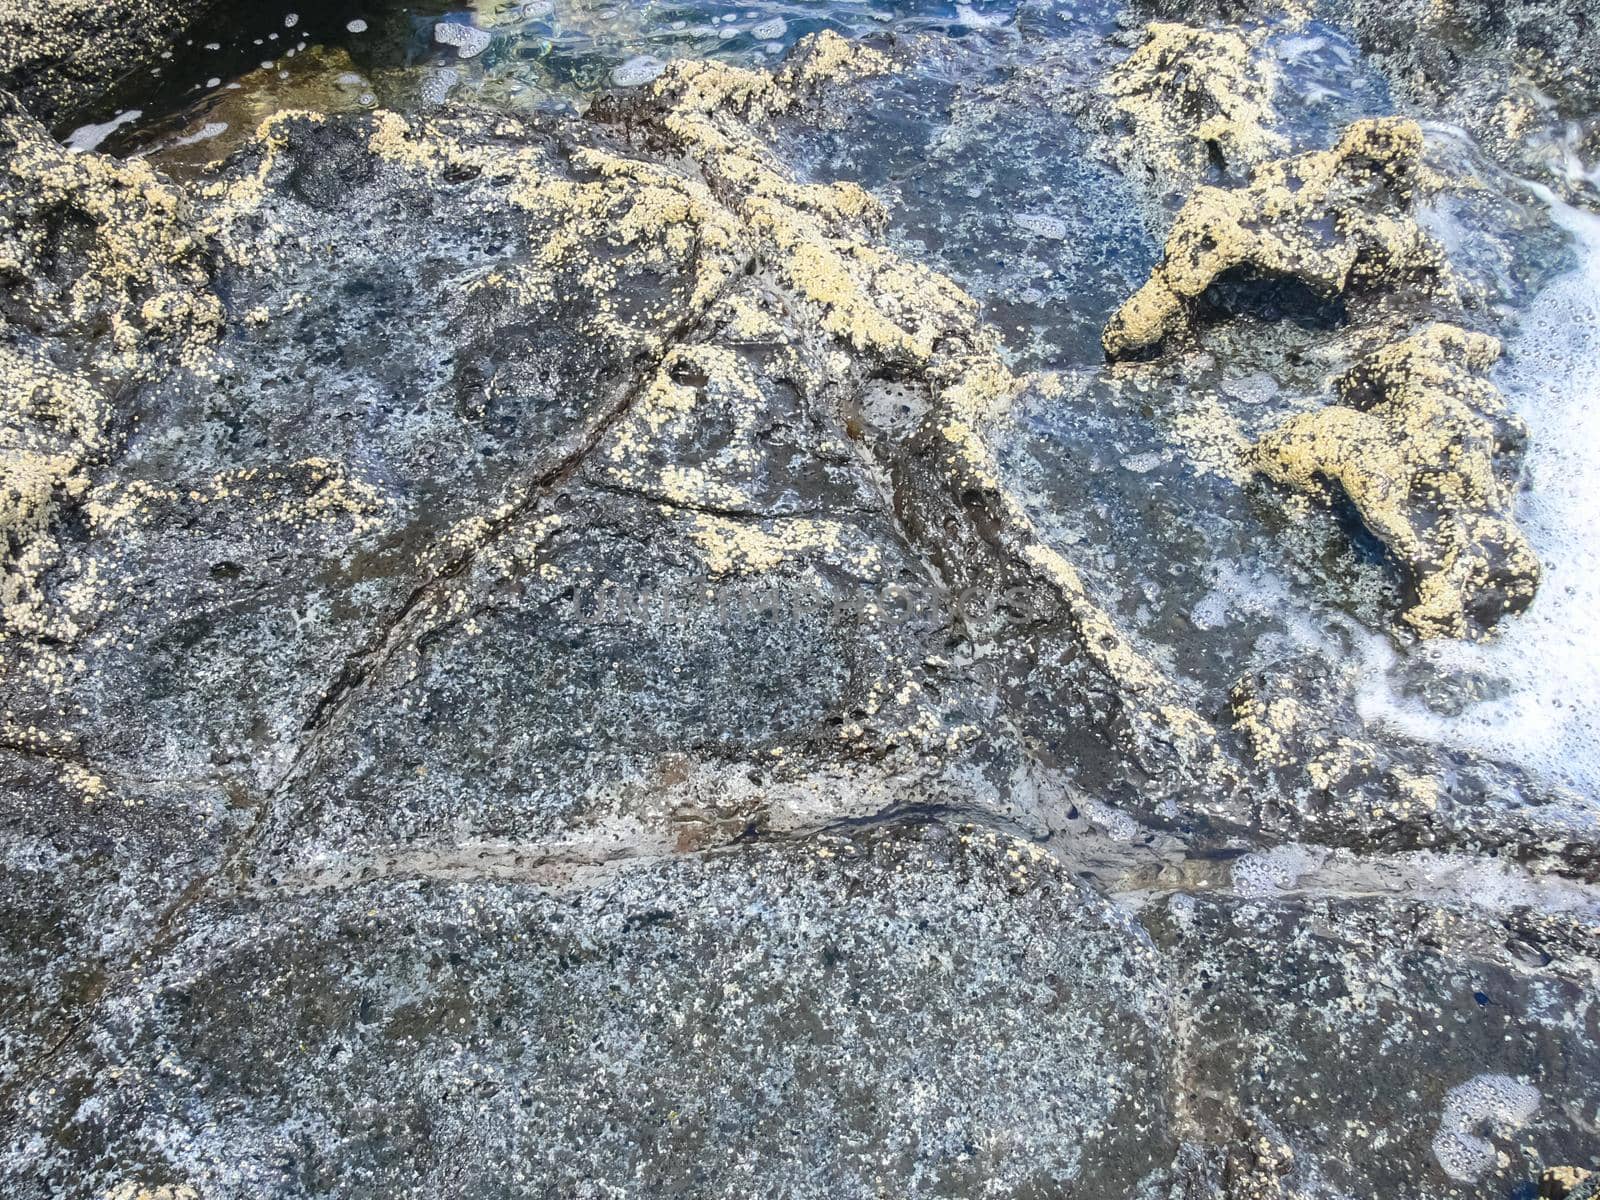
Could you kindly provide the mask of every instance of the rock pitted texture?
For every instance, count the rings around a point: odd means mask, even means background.
[[[1516,472],[1505,463],[1524,435],[1496,389],[1482,377],[1500,355],[1495,339],[1447,325],[1434,325],[1372,354],[1336,381],[1337,404],[1292,418],[1265,435],[1254,450],[1263,471],[1277,481],[1309,492],[1334,482],[1414,578],[1417,598],[1403,619],[1425,636],[1459,637],[1491,628],[1504,613],[1521,611],[1532,599],[1539,577],[1539,562],[1511,518]]]
[[[1255,170],[1247,186],[1232,190],[1202,187],[1184,204],[1167,238],[1163,260],[1143,286],[1118,309],[1106,326],[1103,341],[1108,356],[1122,357],[1155,347],[1189,327],[1207,290],[1230,274],[1298,282],[1320,299],[1335,299],[1352,290],[1388,287],[1415,280],[1437,287],[1448,286],[1448,266],[1441,248],[1414,219],[1412,208],[1418,187],[1424,182],[1421,129],[1411,121],[1380,118],[1351,125],[1334,148],[1277,160]]]
[[[1285,649],[1201,663],[1146,635],[1158,591],[1124,584],[1108,548],[1069,536],[1025,450],[1043,422],[1156,404],[1122,368],[1043,370],[992,293],[923,259],[890,208],[916,186],[834,167],[869,119],[887,141],[930,93],[896,91],[935,41],[867,48],[824,34],[769,72],[681,60],[644,89],[599,98],[584,118],[471,110],[271,115],[227,162],[174,184],[143,164],[64,154],[10,109],[6,351],[72,382],[16,392],[17,446],[52,462],[3,546],[20,614],[0,644],[8,735],[0,757],[0,1190],[19,1197],[930,1196],[1278,1197],[1507,1195],[1551,1164],[1590,1162],[1596,1090],[1595,825],[1580,807],[1504,764],[1367,730],[1352,713],[1354,665]],[[1512,608],[1516,584],[1473,531],[1509,518],[1505,453],[1517,430],[1486,380],[1493,340],[1437,325],[1340,371],[1339,403],[1261,437],[1213,422],[1205,502],[1229,504],[1255,467],[1299,487],[1336,479],[1416,571],[1437,623]],[[1230,238],[1211,283],[1244,266],[1323,292],[1441,281],[1447,272],[1415,209],[1421,134],[1404,121],[1358,124],[1334,150],[1263,164],[1248,188],[1201,193],[1218,222],[1180,217],[1177,245],[1203,275],[1207,229]],[[1123,74],[1149,138],[1193,166],[1215,140],[1233,166],[1254,157],[1269,74],[1257,39],[1164,33]],[[1002,168],[1016,86],[961,100],[958,156]],[[1167,462],[1115,445],[1118,478],[1148,479],[1137,518],[1169,523]],[[1085,135],[1048,161],[1052,184],[1103,187]],[[1086,513],[1122,511],[1110,471],[1073,462]],[[1237,69],[1239,92],[1185,83],[1189,54]],[[1006,224],[1070,253],[1045,214]],[[1024,115],[1030,136],[1066,112],[1043,103]]]

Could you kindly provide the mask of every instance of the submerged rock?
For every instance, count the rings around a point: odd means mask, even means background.
[[[1539,580],[1539,562],[1512,520],[1516,478],[1507,464],[1523,433],[1494,386],[1481,377],[1500,355],[1495,339],[1447,325],[1432,325],[1367,357],[1334,384],[1339,403],[1289,419],[1266,434],[1254,448],[1259,468],[1275,481],[1316,494],[1325,482],[1337,484],[1368,526],[1411,573],[1417,597],[1402,618],[1423,636],[1467,636],[1490,629],[1502,615],[1521,611],[1531,602]]]

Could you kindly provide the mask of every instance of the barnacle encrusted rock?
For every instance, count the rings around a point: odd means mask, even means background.
[[[1470,130],[1481,147],[1519,173],[1540,175],[1576,201],[1593,207],[1600,192],[1600,180],[1593,168],[1600,151],[1600,123],[1594,119],[1600,100],[1600,2],[1592,0],[1345,0],[1337,11],[1371,59],[1384,70],[1398,94],[1427,111]]]
[[[16,93],[34,114],[52,122],[93,99],[134,67],[157,57],[208,5],[200,0],[6,0],[0,4],[0,88]]]
[[[222,326],[222,308],[211,288],[204,242],[194,231],[189,203],[146,164],[66,152],[10,97],[0,92],[0,348],[0,639],[18,634],[67,640],[73,629],[71,611],[49,610],[38,588],[39,576],[61,558],[54,531],[59,506],[81,502],[88,486],[86,468],[103,454],[116,389],[170,361],[197,362]]]
[[[1253,173],[1249,185],[1232,191],[1203,186],[1182,208],[1167,239],[1163,258],[1146,283],[1110,318],[1101,340],[1108,357],[1118,358],[1155,347],[1190,324],[1208,287],[1234,273],[1297,281],[1319,296],[1333,298],[1349,290],[1418,280],[1448,289],[1448,266],[1441,248],[1411,215],[1412,203],[1424,179],[1422,130],[1413,121],[1385,118],[1352,123],[1332,150],[1312,152],[1264,164]]]
[[[1540,1200],[1590,1200],[1600,1193],[1600,1175],[1583,1168],[1562,1165],[1546,1168],[1540,1178]]]
[[[1125,169],[1137,166],[1167,189],[1197,178],[1210,159],[1232,172],[1240,173],[1286,148],[1286,140],[1271,131],[1276,71],[1270,59],[1257,53],[1251,40],[1234,29],[1208,30],[1174,22],[1154,22],[1147,26],[1143,43],[1102,84],[1115,118],[1124,134],[1112,144],[1112,153]]]
[[[1500,355],[1496,339],[1439,323],[1371,354],[1336,381],[1337,404],[1290,418],[1264,436],[1254,450],[1260,469],[1277,482],[1318,495],[1334,483],[1356,507],[1363,520],[1411,574],[1417,596],[1402,618],[1422,636],[1471,636],[1488,630],[1503,614],[1521,611],[1532,599],[1540,574],[1539,562],[1512,518],[1515,478],[1510,455],[1524,435],[1495,386],[1481,377]]]
[[[16,527],[64,552],[34,576],[41,617],[0,643],[0,691],[0,1192],[90,1200],[245,1200],[263,1194],[859,1195],[1387,1196],[1399,1178],[1428,1200],[1461,1192],[1427,1158],[1449,1096],[1474,1076],[1537,1071],[1548,1114],[1518,1134],[1484,1186],[1511,1195],[1530,1162],[1588,1162],[1595,1068],[1592,896],[1541,868],[1594,876],[1593,822],[1553,805],[1500,803],[1529,791],[1459,755],[1356,737],[1349,659],[1291,658],[1263,587],[1215,643],[1172,636],[1193,571],[1217,568],[1215,610],[1256,577],[1231,571],[1282,549],[1251,520],[1154,543],[1144,531],[1208,504],[1259,499],[1134,446],[1168,372],[1100,370],[1087,315],[1054,373],[1025,373],[1060,344],[942,248],[921,263],[903,238],[912,218],[950,216],[948,182],[920,198],[875,169],[905,160],[901,124],[938,123],[976,38],[929,70],[885,77],[939,38],[873,51],[824,35],[774,73],[684,62],[576,117],[475,108],[272,115],[225,164],[187,172],[167,234],[145,236],[136,205],[70,217],[91,182],[142,168],[39,151],[37,176],[78,182],[21,224],[5,337],[22,427],[66,442],[68,463],[16,502]],[[1053,150],[1003,145],[956,189],[982,206],[1009,162],[1065,208],[1125,193],[1111,171],[1071,174],[1095,131],[1030,116]],[[1351,383],[1347,408],[1374,421],[1430,378],[1425,354]],[[1195,434],[1248,480],[1244,418]],[[1403,852],[1482,847],[1499,857],[1477,915],[1460,901],[1483,857]],[[981,120],[926,161],[930,171],[1017,126]],[[1083,246],[1120,281],[1129,240]],[[68,236],[27,241],[65,208]],[[1436,505],[1409,513],[1426,545]],[[1469,382],[1485,356],[1463,333]]]
[[[933,543],[946,540],[948,524],[984,529],[984,549],[963,565],[939,550],[932,551],[962,585],[971,586],[973,564],[998,551],[1001,566],[984,580],[987,587],[1032,585],[1049,595],[1058,620],[1105,675],[1125,705],[1136,739],[1179,744],[1183,757],[1208,760],[1214,749],[1210,727],[1182,701],[1170,679],[1117,629],[1069,562],[1043,538],[1020,500],[1006,488],[984,430],[1007,412],[1012,399],[1026,384],[1004,365],[996,334],[978,319],[976,302],[950,279],[878,246],[873,235],[884,220],[878,202],[854,184],[798,184],[783,170],[758,136],[750,120],[791,105],[794,87],[819,75],[806,64],[836,58],[827,41],[809,46],[779,79],[717,64],[676,64],[656,84],[649,100],[661,128],[674,139],[741,232],[748,250],[770,271],[807,323],[859,360],[846,368],[858,388],[865,375],[913,380],[930,389],[931,411],[891,465],[904,493],[930,512],[906,514],[910,528],[926,528]],[[827,355],[806,369],[818,389],[838,387],[839,367]],[[878,56],[848,68],[849,72],[885,69]]]

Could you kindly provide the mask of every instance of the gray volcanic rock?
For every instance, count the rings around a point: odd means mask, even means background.
[[[1349,24],[1401,93],[1417,104],[1440,109],[1468,129],[1496,156],[1516,168],[1546,179],[1589,206],[1600,200],[1600,190],[1582,167],[1600,155],[1600,126],[1594,115],[1600,107],[1600,6],[1593,0],[1521,0],[1373,3],[1368,0],[1333,0],[1327,7],[1332,18]]]
[[[187,1185],[206,1198],[332,1195],[837,1195],[1053,1194],[1087,1184],[1130,1195],[1158,1176],[1172,1152],[1164,1077],[1171,1061],[1160,963],[1139,928],[1028,845],[929,825],[920,832],[745,849],[648,865],[555,894],[525,881],[492,885],[391,878],[337,891],[284,892],[194,908],[161,962],[104,1004],[97,1019],[52,1066],[50,1088],[30,1091],[0,1160],[12,1196],[98,1197],[121,1185]]]
[[[168,911],[220,868],[230,837],[237,835],[245,819],[232,790],[210,779],[177,780],[105,779],[77,765],[0,751],[0,929],[0,1088],[7,1089],[30,1077],[49,1058],[113,975],[158,935]]]
[[[1400,900],[1281,898],[1274,893],[1293,890],[1291,858],[1278,862],[1238,860],[1233,878],[1244,899],[1177,893],[1145,909],[1145,921],[1181,982],[1173,1003],[1184,1013],[1181,1057],[1186,1112],[1203,1144],[1226,1146],[1243,1126],[1292,1151],[1277,1191],[1236,1190],[1228,1195],[1384,1195],[1404,1176],[1408,1194],[1420,1197],[1508,1194],[1533,1162],[1563,1162],[1591,1154],[1589,1136],[1571,1125],[1567,1113],[1592,1109],[1600,1094],[1590,1063],[1596,1047],[1591,1003],[1596,977],[1590,949],[1599,930],[1593,917],[1521,915],[1502,919],[1464,907],[1439,907]]]
[[[1248,82],[1243,105],[1202,87],[1206,120],[1232,113],[1237,174],[1272,114],[1257,42],[1170,34],[1150,81],[1124,91],[1147,152],[1116,154],[1104,112],[1076,121],[1069,52],[966,94],[938,74],[978,52],[933,39],[878,49],[815,36],[773,72],[684,60],[579,117],[467,109],[271,116],[230,159],[176,184],[144,162],[65,153],[11,100],[0,110],[7,230],[0,242],[0,600],[0,1191],[27,1199],[216,1200],[229,1197],[752,1196],[1190,1197],[1507,1196],[1553,1163],[1589,1164],[1600,1066],[1593,807],[1505,762],[1384,731],[1359,712],[1356,635],[1383,636],[1394,610],[1327,511],[1251,484],[1253,444],[1393,331],[1362,305],[1357,329],[1227,302],[1162,362],[1105,366],[1094,330],[1156,262],[1147,219],[1166,193],[1116,174],[1171,153],[1191,180],[1211,169],[1182,120],[1193,45]],[[1291,267],[1318,279],[1393,241],[1434,273],[1445,244],[1496,305],[1560,268],[1526,263],[1511,201],[1449,209],[1345,193],[1379,185],[1365,138],[1310,154],[1251,201],[1295,233]],[[1170,598],[1254,554],[1318,596],[1367,589],[1362,626],[1240,586],[1207,607]],[[1419,126],[1388,121],[1410,176],[1449,188]],[[1012,306],[1004,255],[1019,247],[1043,284]],[[1089,298],[1034,341],[1011,331],[1079,293]],[[936,67],[890,102],[894,76],[942,44]],[[941,183],[904,177],[923,153],[957,163]],[[854,144],[881,111],[889,149]],[[989,200],[1010,179],[1023,208]]]

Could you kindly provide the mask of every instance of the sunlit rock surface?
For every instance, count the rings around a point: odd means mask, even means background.
[[[1524,1197],[1571,1192],[1599,1162],[1600,794],[1589,594],[1587,414],[1600,397],[1600,228],[1582,172],[1466,122],[1397,67],[1382,15],[1268,6],[988,6],[815,18],[756,9],[673,17],[560,4],[198,13],[150,80],[20,59],[0,113],[1,302],[0,1180],[17,1197],[503,1196]],[[1458,52],[1477,82],[1514,66],[1590,121],[1576,10],[1527,6]],[[145,24],[130,13],[118,63],[146,62]],[[58,31],[24,4],[5,19]]]

